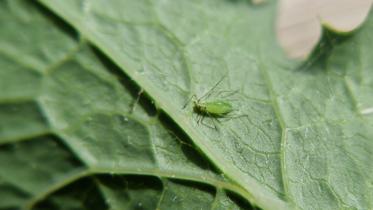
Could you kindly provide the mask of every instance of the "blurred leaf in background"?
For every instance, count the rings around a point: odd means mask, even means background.
[[[322,36],[322,27],[325,27],[329,30],[339,33],[349,33],[355,30],[363,24],[369,13],[373,0],[316,0],[312,1],[304,0],[280,0],[279,3],[278,14],[276,26],[276,31],[280,44],[284,49],[290,58],[306,59],[314,49]]]

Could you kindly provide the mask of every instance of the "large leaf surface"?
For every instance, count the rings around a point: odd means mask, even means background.
[[[135,99],[131,94],[136,94],[136,87],[118,68],[96,50],[92,49],[84,40],[77,41],[74,32],[44,9],[26,1],[0,1],[0,87],[0,209],[153,209],[157,207],[161,209],[188,209],[192,208],[217,209],[246,209],[251,207],[225,189],[242,195],[249,194],[238,185],[216,173],[208,161],[201,156],[185,136],[175,136],[169,129],[175,130],[166,118],[161,123],[149,105],[143,106],[138,105],[133,113],[129,112]],[[184,182],[174,180],[183,178]]]
[[[102,64],[101,58],[83,43],[76,42],[70,34],[50,22],[56,20],[50,16],[41,16],[45,11],[19,1],[3,1],[1,7],[0,57],[1,61],[0,94],[0,121],[1,163],[0,180],[1,208],[35,207],[39,209],[58,208],[74,209],[133,208],[189,209],[240,208],[222,189],[230,189],[263,208],[276,209],[293,207],[305,209],[372,208],[373,192],[372,164],[373,140],[372,125],[373,79],[370,43],[373,25],[371,17],[358,33],[332,44],[327,56],[306,65],[307,69],[299,70],[297,65],[284,58],[276,46],[273,31],[274,4],[267,4],[261,7],[253,7],[243,1],[104,1],[48,1],[42,2],[75,27],[83,37],[94,43],[122,68]],[[163,125],[140,108],[133,114],[128,113],[133,98],[123,86],[116,77],[124,78],[121,69],[136,81],[187,133],[199,148],[230,180],[220,176],[200,164],[201,158],[192,160],[197,154],[192,146],[181,143],[166,131]],[[210,128],[215,122],[205,118],[205,124],[198,124],[190,106],[186,109],[181,108],[191,95],[201,96],[223,77],[223,81],[214,91],[240,91],[226,99],[233,103],[236,115],[245,114],[249,117],[220,122],[218,131]],[[169,178],[199,181],[211,185],[215,188],[174,181]],[[134,174],[137,176],[92,176],[98,174]],[[155,179],[138,175],[152,175],[165,178]],[[214,93],[210,99],[219,97]],[[37,202],[47,196],[42,203]]]
[[[154,98],[158,105],[170,115],[188,134],[198,146],[222,171],[252,194],[253,201],[267,209],[279,209],[291,206],[306,209],[323,209],[350,208],[367,209],[372,208],[372,166],[370,162],[373,146],[371,129],[373,97],[373,77],[369,46],[372,23],[369,19],[363,30],[353,37],[335,44],[330,56],[314,63],[305,70],[299,70],[296,64],[287,61],[276,46],[273,30],[275,5],[270,3],[260,8],[251,6],[245,1],[212,0],[208,1],[177,1],[173,0],[153,1],[73,1],[49,1],[41,1],[64,18],[101,49]],[[200,96],[210,88],[224,75],[228,76],[216,91],[232,91],[239,90],[239,94],[230,99],[235,107],[237,114],[247,114],[249,118],[240,118],[221,123],[217,131],[197,123],[191,109],[182,110],[183,103],[193,94]]]

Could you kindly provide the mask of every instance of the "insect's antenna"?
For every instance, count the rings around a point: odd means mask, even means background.
[[[227,75],[227,74],[223,76],[213,87],[202,96],[198,99],[200,100],[210,95],[213,90],[224,80]]]
[[[192,99],[196,97],[195,94],[191,96],[186,102],[182,108],[183,109],[187,108],[186,107]]]

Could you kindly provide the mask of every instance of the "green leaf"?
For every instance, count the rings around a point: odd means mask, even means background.
[[[287,61],[275,44],[273,29],[275,5],[271,4],[259,8],[240,1],[168,1],[114,1],[110,3],[98,1],[80,4],[75,1],[41,1],[64,18],[117,63],[132,78],[149,93],[161,108],[167,112],[188,134],[196,144],[222,171],[248,191],[253,197],[252,201],[264,208],[275,209],[294,207],[308,209],[356,208],[361,209],[371,208],[372,188],[372,167],[368,160],[373,149],[371,126],[372,91],[373,87],[368,47],[371,21],[354,37],[336,44],[329,57],[316,62],[306,70],[297,70],[298,64]],[[238,119],[227,122],[216,131],[197,124],[191,109],[181,110],[182,105],[191,94],[200,96],[224,75],[228,75],[226,80],[218,89],[223,91],[240,90],[234,104],[239,113],[249,115],[249,119]]]
[[[154,209],[154,202],[159,209],[238,208],[248,206],[226,193],[225,189],[233,191],[252,203],[266,209],[371,209],[373,204],[373,168],[371,163],[373,148],[373,114],[373,80],[370,42],[373,22],[372,14],[360,31],[350,37],[333,38],[301,69],[298,63],[287,60],[277,46],[273,29],[276,5],[272,3],[256,7],[245,1],[214,0],[198,1],[167,0],[111,1],[41,0],[43,4],[73,26],[83,41],[77,43],[66,30],[62,31],[50,14],[43,9],[31,10],[20,1],[8,1],[2,3],[0,21],[5,30],[0,33],[1,66],[8,67],[1,71],[0,86],[6,88],[1,95],[0,142],[4,143],[1,162],[0,191],[8,203],[1,208],[17,206],[22,200],[25,206],[65,208],[135,208]],[[202,158],[192,162],[194,146],[186,146],[192,150],[185,152],[180,141],[168,132],[167,128],[141,108],[129,115],[130,104],[134,99],[116,78],[126,78],[123,73],[131,77],[155,101],[156,105],[173,119],[225,177],[219,175],[208,167],[197,164]],[[239,91],[226,100],[233,104],[236,114],[249,116],[221,122],[216,130],[198,122],[191,106],[181,109],[193,93],[200,97],[225,75],[224,81],[214,91]],[[103,65],[101,56],[85,45],[84,38],[94,44],[119,66]],[[115,173],[129,187],[120,187],[120,181],[93,174],[104,174]],[[129,174],[163,177],[159,179],[143,177],[145,187],[138,187],[139,181]],[[19,41],[19,28],[31,31]],[[55,144],[59,145],[55,155],[47,152]],[[53,25],[38,13],[47,13],[47,19],[54,20]],[[75,197],[74,188],[84,191]],[[206,125],[214,123],[212,119],[204,119]],[[188,180],[186,184],[169,178]],[[145,194],[149,199],[143,201],[139,194]],[[192,181],[202,182],[202,186],[195,186]],[[30,152],[25,153],[26,148],[36,148]],[[49,176],[43,179],[40,170]],[[30,143],[41,146],[32,147],[24,143]],[[38,141],[52,142],[49,146]],[[46,164],[37,158],[52,162]],[[32,179],[27,178],[24,174],[30,174]],[[38,204],[47,195],[47,199]]]
[[[91,2],[86,5],[71,1],[60,3],[56,1],[43,2],[76,27],[84,36],[94,43],[115,61],[155,100],[157,105],[167,112],[191,137],[196,145],[228,176],[247,190],[252,195],[245,197],[253,202],[269,208],[286,208],[287,204],[282,199],[285,193],[283,187],[281,173],[280,147],[281,129],[277,120],[265,80],[260,65],[256,60],[258,43],[253,39],[249,42],[242,42],[247,38],[242,35],[250,33],[254,28],[244,27],[249,19],[254,24],[261,16],[265,22],[272,19],[258,9],[250,9],[246,3],[212,2],[168,2],[152,4],[148,1],[119,1],[109,5],[103,2]],[[223,90],[239,90],[246,92],[237,95],[235,107],[241,114],[248,114],[250,118],[229,121],[219,133],[206,126],[198,125],[190,107],[182,111],[182,106],[191,94],[201,95],[229,71],[229,78],[219,87]],[[247,28],[247,31],[240,31],[240,36],[235,36],[237,28],[231,25],[236,24],[240,30]],[[257,16],[256,20],[251,17],[241,18],[237,15],[247,15]],[[270,30],[269,26],[260,31]],[[269,12],[272,8],[263,8]]]
[[[137,87],[108,59],[84,40],[77,40],[77,34],[44,8],[28,1],[0,1],[0,23],[3,27],[0,34],[0,108],[0,209],[133,209],[176,208],[187,209],[191,205],[209,208],[228,206],[233,209],[249,209],[251,204],[238,202],[236,197],[229,194],[233,192],[242,195],[248,194],[239,185],[221,176],[209,162],[197,151],[188,138],[175,128],[164,115],[155,115],[150,103],[142,99],[132,113],[132,104],[136,99]],[[174,179],[183,179],[186,183],[181,183]]]

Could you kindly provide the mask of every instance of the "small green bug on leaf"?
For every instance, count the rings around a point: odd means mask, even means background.
[[[222,100],[217,101],[205,102],[199,102],[199,100],[194,100],[196,101],[193,101],[194,106],[193,108],[196,113],[213,117],[222,117],[233,111],[233,108],[231,104],[225,101],[220,101]]]
[[[208,98],[212,93],[215,88],[222,82],[225,77],[222,77],[213,87],[202,96],[199,98],[194,94],[186,103],[183,107],[183,109],[188,105],[191,100],[193,101],[193,111],[199,115],[201,117],[197,118],[197,123],[203,123],[204,117],[208,117],[219,122],[218,118],[231,118],[229,119],[236,118],[245,116],[247,115],[243,115],[234,117],[230,117],[227,115],[233,111],[234,111],[233,106],[228,101],[219,99],[220,100],[205,101],[203,100]],[[231,93],[230,96],[238,92],[236,91],[222,91],[219,93],[227,92]],[[216,125],[214,123],[214,128],[217,129]]]

